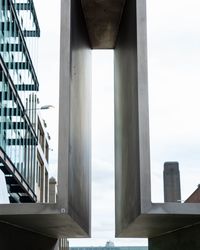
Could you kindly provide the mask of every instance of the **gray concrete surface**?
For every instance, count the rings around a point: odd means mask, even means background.
[[[151,203],[149,135],[148,92],[147,74],[146,21],[146,0],[126,0],[116,40],[114,61],[115,65],[115,158],[116,168],[115,180],[116,214],[116,237],[148,237],[153,238],[200,222],[200,204],[184,203]],[[57,204],[8,204],[0,205],[0,220],[27,230],[54,238],[63,237],[86,237],[90,235],[90,216],[91,183],[90,179],[91,137],[91,55],[92,40],[89,38],[84,13],[86,5],[82,9],[81,0],[61,0],[61,46],[60,69],[60,101],[59,124],[58,197]],[[112,1],[103,1],[91,0],[91,2],[102,2],[107,3]],[[117,16],[118,21],[121,14],[119,10]],[[97,35],[105,35],[104,30]],[[88,0],[82,0],[85,5]],[[117,0],[117,4],[124,2]],[[105,13],[111,13],[110,9]],[[108,4],[108,8],[113,7]]]
[[[175,231],[165,235],[157,236],[159,237],[149,239],[149,250],[199,250],[200,248],[200,240],[199,235],[200,229],[200,225],[194,225],[194,226],[181,229],[182,230]]]
[[[58,250],[57,245],[58,247],[58,243],[57,239],[53,238],[45,237],[47,236],[37,234],[30,231],[25,230],[15,227],[11,225],[2,223],[0,221],[0,249],[5,250],[14,250],[12,249],[21,250]]]
[[[127,0],[125,4],[118,33],[114,55],[114,69],[115,91],[114,95],[115,101],[115,186],[116,234],[117,237],[154,237],[163,234],[191,225],[200,221],[200,204],[162,203],[151,203],[151,196],[150,172],[149,131],[148,92],[147,69],[147,48],[146,25],[146,0]]]
[[[92,79],[92,52],[90,48],[89,40],[81,5],[80,1],[71,1],[72,5],[71,34],[71,85],[70,89],[71,93],[70,102],[71,100],[70,125],[70,149],[68,186],[69,188],[69,213],[88,233],[90,229],[90,219],[91,215],[90,211],[91,201],[91,137],[91,117]]]
[[[62,237],[68,237],[72,238],[79,237],[88,237],[88,232],[86,231],[70,216],[68,211],[59,206],[59,204],[35,204],[25,204],[0,204],[0,221],[3,222],[18,226],[18,227],[45,235],[51,237],[55,238]]]
[[[90,213],[91,179],[90,175],[91,161],[91,82],[92,78],[91,67],[91,49],[80,0],[62,0],[61,13],[61,35],[60,80],[60,93],[59,132],[59,156],[58,163],[59,167],[58,180],[58,203],[69,212],[70,216],[90,234]]]
[[[87,26],[88,31],[92,48],[97,49],[112,49],[115,47],[116,39],[118,32],[120,21],[124,6],[125,0],[100,0],[102,1],[96,0],[81,0],[83,8]]]
[[[151,238],[177,230],[185,227],[193,225],[199,222],[200,218],[199,214],[200,204],[197,206],[185,206],[185,204],[175,203],[170,203],[160,204],[152,204],[150,210],[142,213],[138,216],[118,233],[118,231],[116,236],[120,238]]]
[[[145,1],[137,1],[127,0],[125,6],[121,21],[116,45],[114,53],[114,83],[115,113],[115,149],[116,187],[115,191],[116,203],[116,233],[117,235],[140,215],[145,208],[150,206],[150,176],[149,141],[148,108],[147,64],[146,51],[146,28]]]

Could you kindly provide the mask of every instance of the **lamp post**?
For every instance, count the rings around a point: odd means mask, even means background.
[[[54,106],[52,105],[46,105],[42,106],[38,109],[44,110],[52,108],[54,108]]]
[[[46,110],[51,108],[55,108],[54,107],[53,105],[45,105],[43,106],[39,107],[41,108],[26,109],[23,111],[26,112],[30,110]]]
[[[40,108],[36,108],[24,109],[23,114],[24,117],[26,115],[29,110],[30,113],[30,111],[45,110],[52,108],[54,108],[54,106],[52,105],[46,105],[42,106]]]

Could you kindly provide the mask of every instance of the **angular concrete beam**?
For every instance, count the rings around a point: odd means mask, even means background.
[[[116,43],[114,54],[114,83],[115,113],[115,192],[116,226],[116,237],[153,237],[196,223],[200,221],[200,204],[162,203],[151,203],[150,164],[149,127],[148,96],[147,61],[146,13],[146,0],[127,0],[124,7]]]
[[[61,0],[61,46],[60,69],[60,97],[59,130],[58,193],[58,199],[56,204],[22,204],[0,205],[0,221],[18,226],[18,227],[54,238],[63,237],[86,237],[90,235],[90,216],[91,183],[90,179],[91,141],[91,48],[115,48],[114,60],[115,88],[115,166],[116,188],[115,192],[116,198],[116,236],[121,237],[153,237],[200,222],[200,204],[182,203],[163,203],[154,204],[151,201],[149,133],[148,93],[147,68],[146,10],[146,0],[128,0],[124,1],[116,0]]]
[[[50,238],[43,235],[38,234],[25,230],[22,229],[18,227],[15,227],[11,225],[3,223],[0,222],[0,239],[1,249],[10,250],[14,249],[29,250],[34,250],[38,249],[47,250],[57,250],[58,240],[55,238]]]
[[[116,39],[118,32],[119,26],[124,5],[126,0],[81,0],[86,21],[88,31],[90,39],[91,47],[94,49],[112,49],[115,47]]]
[[[91,160],[91,85],[92,77],[91,50],[86,25],[80,0],[61,0],[61,36],[60,59],[60,72],[59,121],[59,155],[58,164],[59,168],[58,173],[58,203],[62,207],[66,209],[71,217],[90,235],[90,228],[91,180],[90,176]]]
[[[148,102],[147,62],[146,33],[146,25],[145,0],[131,1],[133,0],[127,0],[124,9],[120,25],[114,53],[114,87],[115,109],[115,149],[116,187],[115,191],[116,203],[116,231],[118,236],[123,229],[131,223],[145,210],[150,207],[151,198],[150,187],[150,160],[149,143]]]

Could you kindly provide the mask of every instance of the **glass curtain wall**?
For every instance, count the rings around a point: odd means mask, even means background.
[[[40,33],[34,6],[33,1],[29,0],[25,1],[9,0],[0,0],[0,148],[9,158],[14,166],[24,179],[33,191],[35,187],[36,163],[36,152],[37,138],[35,130],[36,130],[36,123],[37,93],[39,85],[34,66],[36,61],[37,38],[39,37]],[[2,159],[1,161],[1,168],[3,168]]]

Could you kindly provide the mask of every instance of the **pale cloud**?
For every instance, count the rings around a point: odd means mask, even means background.
[[[182,188],[182,197],[187,198],[196,187],[199,181],[196,177],[200,159],[200,134],[199,130],[200,124],[200,118],[199,114],[200,100],[199,96],[200,90],[200,76],[199,72],[200,58],[200,31],[198,25],[200,19],[198,14],[200,6],[199,1],[193,0],[188,5],[188,1],[171,0],[167,1],[159,1],[154,0],[147,1],[148,7],[148,48],[149,70],[149,92],[150,114],[151,160],[152,176],[151,175],[152,185],[152,197],[153,201],[163,201],[163,163],[166,161],[179,161],[180,165]],[[158,192],[158,184],[161,188]]]
[[[34,0],[36,10],[39,21],[41,32],[41,36],[39,39],[38,67],[38,77],[40,85],[39,94],[40,102],[39,107],[45,105],[50,104],[54,106],[54,108],[47,110],[41,111],[42,117],[46,120],[47,124],[47,129],[51,136],[50,145],[51,150],[50,153],[50,176],[54,176],[57,177],[57,169],[58,147],[58,120],[59,78],[59,61],[60,39],[60,1],[55,1],[51,0],[47,1]]]

